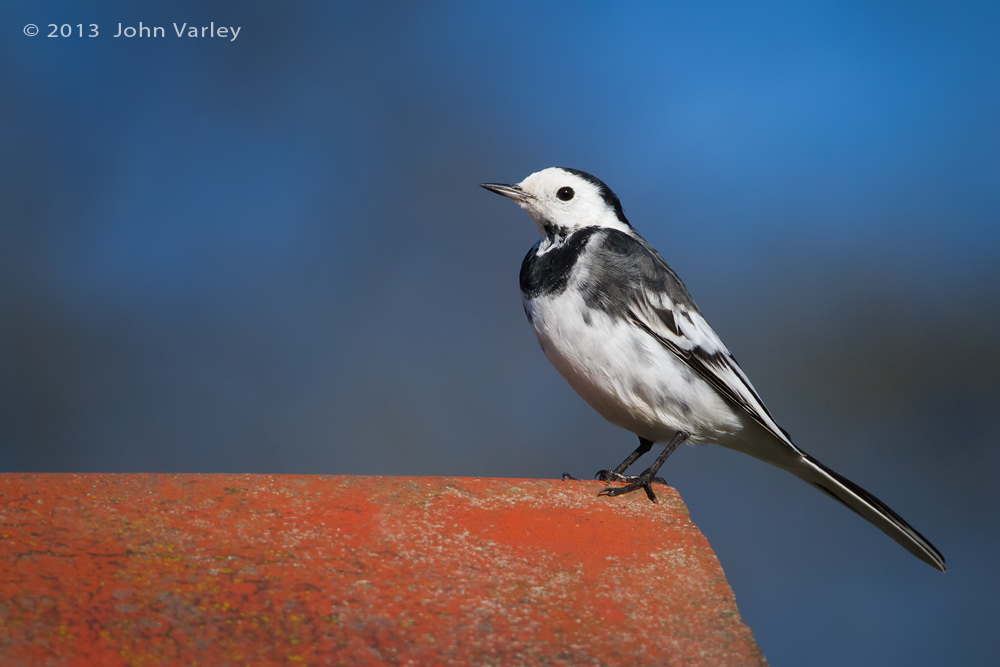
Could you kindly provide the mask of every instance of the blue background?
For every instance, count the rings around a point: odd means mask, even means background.
[[[565,470],[581,477],[618,463],[636,442],[592,412],[546,363],[522,314],[516,271],[538,231],[516,206],[478,188],[481,181],[514,182],[548,165],[592,171],[617,191],[633,224],[671,262],[778,418],[803,448],[885,499],[945,552],[950,572],[935,573],[860,519],[786,474],[720,447],[682,448],[664,469],[718,553],[746,620],[773,665],[987,664],[996,660],[998,574],[997,421],[1000,398],[1000,4],[983,2],[653,3],[628,7],[579,3],[160,3],[4,3],[0,18],[0,471],[178,471],[556,477]],[[173,22],[243,26],[237,41],[175,38]],[[100,38],[50,39],[45,23],[99,23]],[[168,28],[163,39],[113,39],[118,22]],[[37,38],[21,34],[28,21],[42,27]]]

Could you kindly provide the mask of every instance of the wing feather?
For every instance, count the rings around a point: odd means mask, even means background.
[[[600,259],[603,265],[616,268],[614,279],[601,286],[593,286],[605,296],[598,305],[627,304],[622,314],[682,360],[695,372],[720,393],[781,440],[794,447],[786,433],[776,422],[733,356],[699,311],[685,286],[661,256],[641,237],[609,229],[600,252],[606,255]]]

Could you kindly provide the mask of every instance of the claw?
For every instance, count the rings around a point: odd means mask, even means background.
[[[649,483],[643,484],[643,487],[649,500],[654,503],[658,503],[658,499]]]

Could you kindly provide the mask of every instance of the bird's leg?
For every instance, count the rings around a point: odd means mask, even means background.
[[[680,430],[656,458],[652,465],[639,475],[634,477],[628,484],[622,487],[608,487],[599,492],[598,496],[616,496],[624,494],[643,488],[651,501],[658,502],[650,484],[658,479],[654,476],[666,460],[690,435]],[[651,443],[640,438],[640,447],[622,463],[630,463],[634,461],[633,456],[637,458],[650,449]]]
[[[632,453],[613,470],[600,470],[595,474],[595,478],[606,482],[610,481],[627,482],[632,482],[637,476],[628,476],[621,474],[640,458],[649,451],[654,443],[640,436],[639,439],[640,444]],[[561,478],[565,481],[570,480],[577,481],[577,479],[568,473],[563,473]],[[658,478],[652,481],[666,484],[665,480]]]
[[[652,448],[654,442],[639,436],[639,446],[629,455],[613,470],[600,470],[595,474],[595,478],[604,481],[630,482],[635,480],[636,476],[626,476],[622,473]]]

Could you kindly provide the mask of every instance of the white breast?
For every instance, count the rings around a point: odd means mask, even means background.
[[[742,420],[719,394],[679,358],[638,327],[587,306],[577,291],[568,289],[561,293],[523,301],[525,308],[545,356],[582,398],[607,420],[654,442],[668,441],[679,429],[689,433],[691,442],[714,442],[739,430]]]

